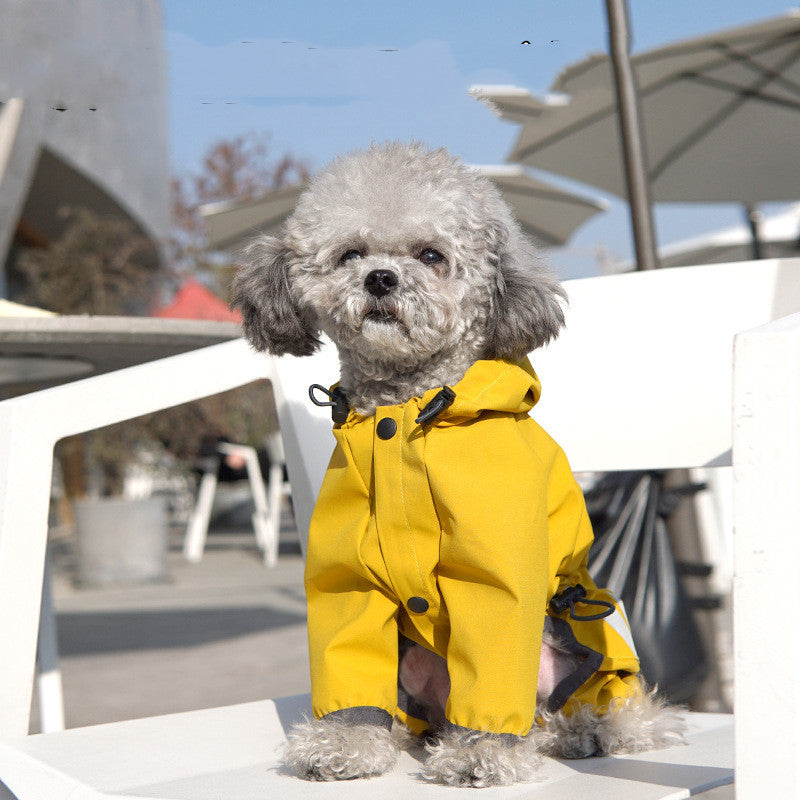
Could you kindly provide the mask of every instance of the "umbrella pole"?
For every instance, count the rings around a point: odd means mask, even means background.
[[[630,35],[626,0],[606,0],[609,29],[609,47],[618,101],[620,127],[637,266],[641,270],[658,268],[658,264],[652,208],[640,111],[635,79],[629,56],[630,46]]]

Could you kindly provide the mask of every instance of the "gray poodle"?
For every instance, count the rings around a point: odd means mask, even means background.
[[[234,303],[242,309],[246,336],[257,349],[276,354],[310,355],[325,333],[338,347],[342,377],[336,388],[315,390],[331,398],[337,443],[310,525],[306,570],[314,719],[297,725],[289,734],[285,758],[295,771],[308,779],[329,780],[378,775],[393,767],[400,747],[419,740],[428,752],[423,774],[429,780],[464,786],[502,785],[533,778],[542,754],[577,757],[666,746],[681,741],[681,719],[644,687],[622,604],[592,582],[585,565],[592,534],[583,500],[563,453],[529,415],[541,388],[526,355],[556,337],[564,322],[564,294],[490,182],[442,150],[430,151],[420,145],[388,144],[340,158],[317,177],[301,197],[280,238],[263,237],[250,246],[234,284]]]

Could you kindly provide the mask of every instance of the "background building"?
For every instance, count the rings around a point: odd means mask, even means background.
[[[21,247],[45,247],[63,232],[66,221],[60,209],[82,207],[99,214],[123,217],[153,242],[153,259],[158,260],[159,245],[167,231],[169,215],[169,180],[165,57],[163,48],[161,7],[159,0],[0,0],[0,171],[0,297],[14,298],[21,289],[21,276],[15,271],[15,258]]]

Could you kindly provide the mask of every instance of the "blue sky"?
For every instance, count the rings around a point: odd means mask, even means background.
[[[445,146],[469,163],[503,163],[518,127],[500,121],[466,93],[472,84],[517,84],[543,95],[560,70],[592,52],[607,50],[604,0],[401,0],[390,2],[354,0],[163,0],[169,76],[170,133],[173,169],[177,174],[196,168],[203,153],[218,139],[249,132],[269,132],[275,156],[289,151],[319,169],[336,154],[387,139],[417,139],[436,146]],[[770,0],[629,0],[634,51],[782,14],[790,6]],[[581,228],[565,251],[551,254],[551,259],[565,278],[595,273],[595,247],[602,246],[618,259],[631,255],[627,207],[617,199],[609,197],[610,209]],[[741,210],[735,207],[661,206],[655,211],[660,244],[741,222]],[[589,187],[586,194],[601,196]]]

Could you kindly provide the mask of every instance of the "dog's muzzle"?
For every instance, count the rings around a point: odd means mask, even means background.
[[[364,286],[368,292],[377,298],[381,298],[390,293],[399,281],[397,274],[391,270],[385,269],[377,269],[369,272],[366,276],[364,282]]]

